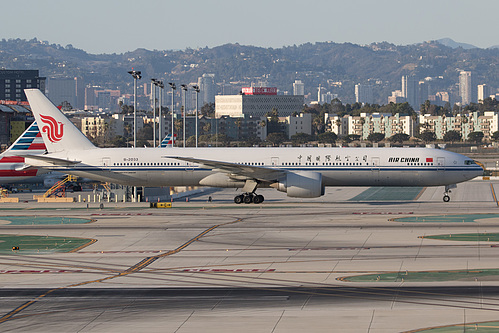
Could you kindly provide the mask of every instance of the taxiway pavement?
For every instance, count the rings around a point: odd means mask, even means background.
[[[131,331],[172,332],[402,332],[440,326],[499,320],[499,275],[483,277],[473,272],[499,268],[499,243],[479,241],[452,241],[420,238],[427,235],[470,233],[499,233],[499,211],[495,191],[499,189],[499,183],[487,181],[472,181],[460,185],[452,193],[450,203],[442,202],[443,188],[425,188],[414,199],[357,201],[351,200],[369,188],[328,188],[326,196],[316,199],[292,199],[272,190],[259,191],[267,198],[262,205],[234,205],[235,190],[223,190],[207,195],[175,203],[171,209],[151,209],[145,204],[105,204],[102,210],[95,204],[41,204],[30,202],[15,204],[0,204],[0,216],[61,216],[93,219],[92,223],[80,224],[22,225],[0,224],[0,234],[17,235],[40,235],[84,238],[97,241],[72,253],[23,253],[22,249],[0,257],[0,327],[1,331],[127,332]],[[368,274],[394,273],[401,275],[397,281],[348,282],[344,277]],[[404,273],[441,270],[447,274],[444,280],[403,281]],[[439,222],[405,222],[396,218],[439,215],[449,217]],[[471,275],[457,280],[452,280],[451,270],[467,270]],[[480,214],[472,221],[460,220],[453,215]]]

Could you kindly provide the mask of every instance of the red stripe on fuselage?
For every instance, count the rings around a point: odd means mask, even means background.
[[[38,170],[36,169],[32,169],[28,170],[24,170],[20,171],[12,170],[0,170],[0,180],[1,182],[1,177],[32,177],[36,176]]]
[[[8,157],[3,157],[0,159],[0,163],[24,163],[25,160],[24,157],[16,156],[6,156]]]

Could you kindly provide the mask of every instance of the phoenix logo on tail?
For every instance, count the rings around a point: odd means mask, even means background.
[[[64,130],[63,129],[64,124],[60,122],[58,123],[53,117],[49,116],[42,115],[40,114],[41,121],[46,125],[41,126],[41,131],[47,134],[49,141],[55,143],[61,140],[62,139]]]

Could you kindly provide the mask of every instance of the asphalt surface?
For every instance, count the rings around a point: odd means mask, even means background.
[[[233,204],[234,190],[223,190],[205,195],[173,203],[172,209],[150,209],[146,203],[127,204],[105,203],[102,210],[99,203],[39,204],[30,201],[27,194],[16,204],[0,204],[0,216],[77,217],[94,221],[84,224],[10,224],[0,217],[0,235],[39,235],[91,239],[96,241],[76,251],[64,253],[47,250],[41,254],[16,252],[0,255],[0,331],[5,332],[127,332],[131,331],[168,332],[405,332],[440,326],[499,320],[499,275],[472,275],[475,271],[499,269],[499,242],[482,240],[456,241],[423,238],[430,235],[499,232],[499,216],[484,214],[499,213],[495,192],[499,184],[492,181],[472,181],[458,186],[451,194],[451,203],[442,202],[443,188],[426,188],[396,200],[384,198],[374,199],[370,188],[330,188],[326,196],[316,199],[292,199],[274,190],[261,190],[266,202],[257,205]],[[394,273],[400,275],[431,271],[435,279],[349,282],[345,276]],[[443,215],[425,222],[396,219]],[[453,279],[452,270],[471,272],[465,278]],[[388,189],[375,189],[382,194]]]

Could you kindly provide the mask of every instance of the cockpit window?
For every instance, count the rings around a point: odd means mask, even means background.
[[[472,160],[465,160],[464,163],[466,165],[471,165],[475,162]]]

